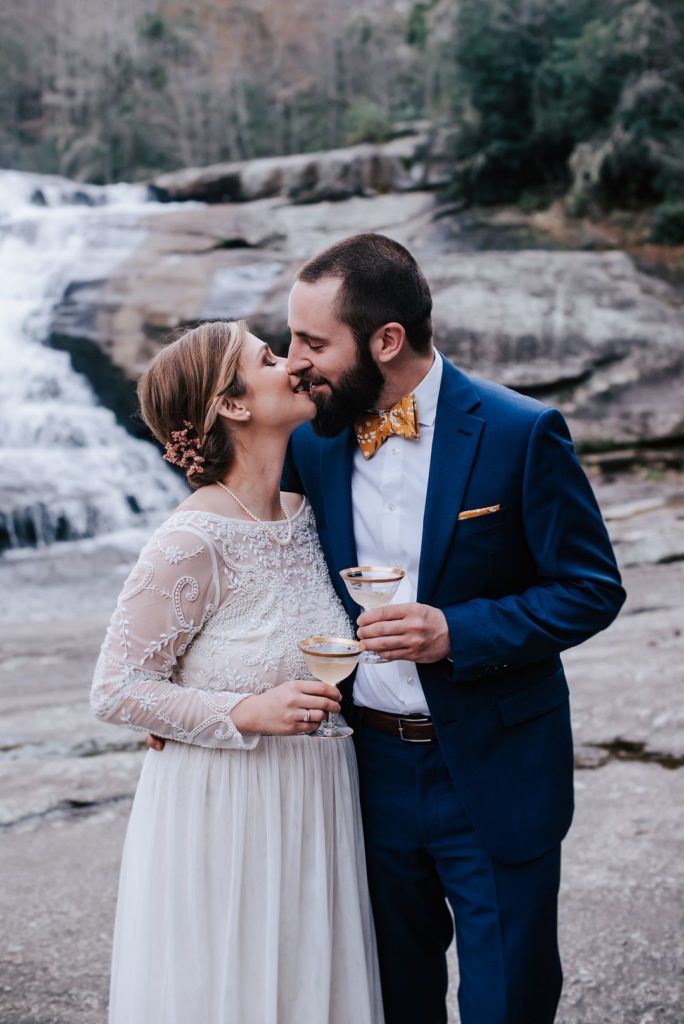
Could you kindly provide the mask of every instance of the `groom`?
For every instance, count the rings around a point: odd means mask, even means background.
[[[573,817],[572,748],[567,686],[559,654],[610,625],[624,600],[620,577],[598,508],[560,413],[502,387],[466,376],[433,349],[430,288],[414,259],[401,245],[381,235],[364,234],[345,239],[309,261],[299,272],[289,302],[290,370],[310,383],[318,418],[294,432],[282,486],[308,495],[333,580],[368,649],[381,653],[389,664],[359,666],[353,685],[353,711],[369,876],[378,943],[387,1024],[441,1024],[446,1021],[447,952],[455,924],[460,974],[459,1003],[462,1024],[552,1024],[563,979],[557,947],[557,905],[561,843]],[[407,573],[392,604],[361,615],[340,581],[340,569],[369,564],[403,567]]]

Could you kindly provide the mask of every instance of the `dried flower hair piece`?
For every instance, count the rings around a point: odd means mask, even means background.
[[[172,432],[170,441],[166,443],[165,448],[164,459],[185,469],[188,477],[196,473],[202,473],[205,460],[199,451],[202,443],[191,422],[183,420],[184,429]],[[188,435],[192,433],[194,437]]]

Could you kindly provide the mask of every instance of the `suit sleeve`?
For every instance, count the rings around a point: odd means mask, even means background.
[[[454,683],[481,678],[499,670],[520,667],[549,657],[581,643],[607,626],[614,620],[625,598],[611,544],[590,485],[580,465],[563,417],[551,408],[541,413],[531,432],[524,472],[522,501],[525,536],[537,568],[537,581],[525,591],[498,599],[479,598],[443,609],[449,626]]]

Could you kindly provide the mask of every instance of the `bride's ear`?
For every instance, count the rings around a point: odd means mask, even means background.
[[[233,398],[224,396],[218,409],[217,415],[234,423],[246,422],[251,418],[251,413],[241,398]]]

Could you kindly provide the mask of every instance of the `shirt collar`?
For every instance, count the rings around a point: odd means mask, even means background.
[[[425,426],[433,426],[435,421],[443,370],[443,362],[440,353],[435,351],[434,361],[429,371],[414,390],[418,413],[419,424]]]

